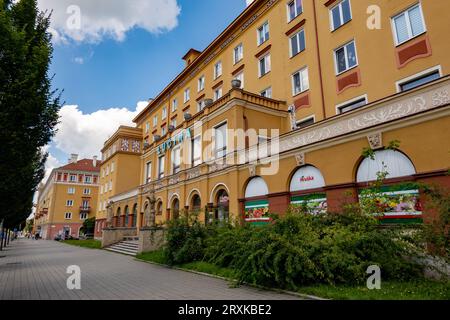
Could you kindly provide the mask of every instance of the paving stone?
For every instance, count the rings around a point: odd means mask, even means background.
[[[131,257],[100,250],[86,249],[63,244],[53,241],[20,239],[13,242],[11,246],[0,254],[6,256],[0,260],[0,300],[103,300],[183,300],[187,299],[198,300],[288,300],[299,299],[294,296],[242,286],[238,288],[230,288],[226,281],[136,261]],[[66,273],[67,267],[75,264],[81,268],[81,290],[68,290],[66,283],[70,275]]]

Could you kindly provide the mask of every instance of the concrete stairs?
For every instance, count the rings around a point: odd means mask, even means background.
[[[125,255],[136,256],[138,251],[138,241],[134,237],[132,238],[125,238],[124,241],[118,243],[105,248],[105,250],[112,252],[123,254]]]

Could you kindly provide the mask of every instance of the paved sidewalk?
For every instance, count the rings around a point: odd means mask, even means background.
[[[166,300],[219,300],[289,300],[298,298],[293,296],[255,289],[248,287],[230,288],[227,282],[222,280],[139,262],[130,257],[104,251],[80,248],[58,243],[54,241],[20,239],[15,241],[4,251],[0,252],[0,300],[27,300],[31,299],[42,300]],[[69,265],[78,265],[81,269],[81,290],[68,290],[66,284],[67,279],[70,275],[65,273]]]

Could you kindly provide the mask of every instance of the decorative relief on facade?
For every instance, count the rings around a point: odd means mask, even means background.
[[[252,165],[249,167],[249,171],[250,177],[252,177],[256,176],[256,173],[257,169],[256,165]]]
[[[128,151],[129,149],[129,143],[128,139],[123,139],[121,145],[121,151]]]
[[[301,152],[303,153],[299,153],[295,155],[297,166],[301,166],[305,165],[305,153]]]
[[[193,179],[199,177],[201,175],[201,171],[200,168],[196,168],[194,169],[193,169],[187,172],[186,179]]]
[[[432,102],[434,107],[436,107],[450,103],[450,99],[448,90],[444,89],[435,92],[432,97],[433,102]]]
[[[169,185],[173,185],[179,183],[181,180],[180,175],[175,175],[177,176],[172,176],[169,180]]]
[[[221,162],[214,163],[209,166],[209,173],[212,173],[226,168],[227,166],[226,162],[225,161],[221,161]]]
[[[450,99],[448,94],[450,85],[446,86],[437,90],[422,94],[416,96],[396,103],[384,106],[376,106],[373,109],[346,119],[338,120],[333,124],[325,125],[325,127],[319,127],[308,132],[303,132],[280,139],[280,152],[283,152],[321,141],[368,128],[402,118],[417,114],[421,112],[435,108],[449,103]]]
[[[383,148],[382,135],[382,133],[380,132],[368,136],[367,138],[369,142],[370,147],[372,150],[376,150],[382,148]]]
[[[140,153],[141,152],[140,141],[134,140],[132,143],[132,152],[136,153]]]

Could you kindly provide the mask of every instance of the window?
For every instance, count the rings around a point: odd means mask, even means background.
[[[315,123],[315,118],[313,117],[309,117],[309,118],[302,120],[298,121],[297,124],[297,128],[302,129],[312,125]]]
[[[233,55],[233,60],[234,64],[238,63],[239,62],[243,59],[243,44],[239,44],[238,46],[234,48]]]
[[[197,112],[199,112],[203,110],[205,106],[205,104],[204,99],[200,99],[202,100],[197,101]]]
[[[292,75],[293,96],[294,96],[303,92],[309,89],[309,81],[308,70],[309,69],[305,68],[303,69],[298,71]]]
[[[214,99],[215,101],[221,98],[222,96],[222,87],[220,87],[214,90]]]
[[[82,203],[82,208],[84,209],[88,209],[90,208],[89,201],[87,200],[83,200]]]
[[[261,96],[268,98],[272,98],[272,88],[270,87],[268,88],[267,88],[262,91],[261,91],[260,95],[261,93]]]
[[[350,0],[343,0],[335,6],[334,7],[330,9],[331,23],[331,28],[333,31],[337,29],[351,20],[352,18],[350,3]]]
[[[288,14],[288,22],[292,21],[294,19],[299,15],[301,14],[303,9],[302,6],[302,0],[296,0],[289,2],[287,6]]]
[[[87,184],[91,184],[92,182],[92,176],[85,176],[85,183]],[[113,170],[114,169],[111,169],[111,173]]]
[[[220,61],[216,63],[214,67],[214,79],[215,79],[219,78],[222,74],[222,62]]]
[[[112,191],[112,179],[109,183],[109,191]]]
[[[68,192],[66,193],[71,194],[75,194],[75,188],[68,188]]]
[[[269,27],[269,23],[267,22],[265,22],[262,26],[258,28],[257,32],[258,36],[258,46],[269,40],[270,36]]]
[[[156,127],[158,123],[158,117],[156,114],[153,119],[153,127]]]
[[[299,53],[305,50],[305,33],[303,28],[302,30],[297,33],[292,37],[290,39],[290,45],[291,53],[291,57],[293,57]]]
[[[181,164],[181,148],[179,147],[172,149],[172,170],[173,174],[180,172]]]
[[[433,81],[440,78],[440,72],[439,70],[435,70],[425,74],[403,82],[398,85],[400,93],[401,92],[402,92],[410,90],[425,84]]]
[[[412,7],[399,14],[392,19],[392,23],[396,45],[399,45],[427,31],[426,30],[423,14],[420,3]]]
[[[68,207],[72,207],[74,202],[72,201],[74,200],[67,200],[66,203],[67,208]]]
[[[167,132],[166,130],[166,126],[165,126],[163,127],[162,128],[162,136],[165,136]]]
[[[227,124],[225,123],[215,128],[214,132],[215,142],[215,154],[216,158],[220,158],[225,157],[225,156],[227,152]]]
[[[71,220],[72,218],[72,213],[68,212],[66,213],[65,214],[65,219],[67,220]]]
[[[166,119],[167,117],[167,107],[164,107],[162,110],[162,120]]]
[[[345,103],[338,106],[337,105],[338,114],[340,114],[348,112],[359,108],[366,105],[367,103],[367,97],[363,96],[365,97],[361,97],[351,100],[353,101],[347,102]]]
[[[83,194],[86,195],[90,195],[91,193],[91,189],[87,188],[86,187],[83,191]]]
[[[352,41],[347,44],[335,50],[335,54],[336,74],[340,74],[358,65],[355,42],[353,41]]]
[[[162,156],[158,158],[158,178],[160,179],[164,178],[165,164],[165,156]]]
[[[104,189],[102,184],[100,187],[100,194],[103,194],[104,193]]]
[[[148,162],[146,163],[145,178],[145,182],[148,183],[151,181],[152,169],[152,162]]]
[[[112,162],[111,165],[111,173],[114,172],[115,168],[115,162]]]
[[[76,175],[70,175],[69,181],[72,182],[76,182]]]
[[[148,121],[145,126],[145,132],[148,134],[150,130],[150,124]]]
[[[241,82],[241,87],[239,88],[243,89],[244,87],[244,74],[245,73],[241,72],[235,76],[234,79],[236,80],[240,80]]]
[[[188,89],[185,89],[184,94],[184,103],[188,102],[190,99],[190,88],[186,88]]]
[[[191,156],[192,166],[194,167],[200,165],[202,160],[201,157],[202,150],[201,149],[201,137],[199,136],[192,139],[191,146]]]
[[[171,120],[171,127],[172,125],[175,129],[177,126],[177,119],[175,118]]]
[[[259,60],[259,77],[261,77],[270,72],[271,70],[271,59],[270,54],[267,54]]]
[[[80,213],[80,220],[86,220],[88,217],[88,213]]]
[[[110,175],[109,174],[110,168],[109,164],[106,168],[106,176]]]
[[[198,80],[198,92],[199,92],[205,89],[205,76],[201,76]]]
[[[177,110],[178,106],[178,101],[177,99],[173,99],[172,103],[172,107],[171,111],[174,112]]]

